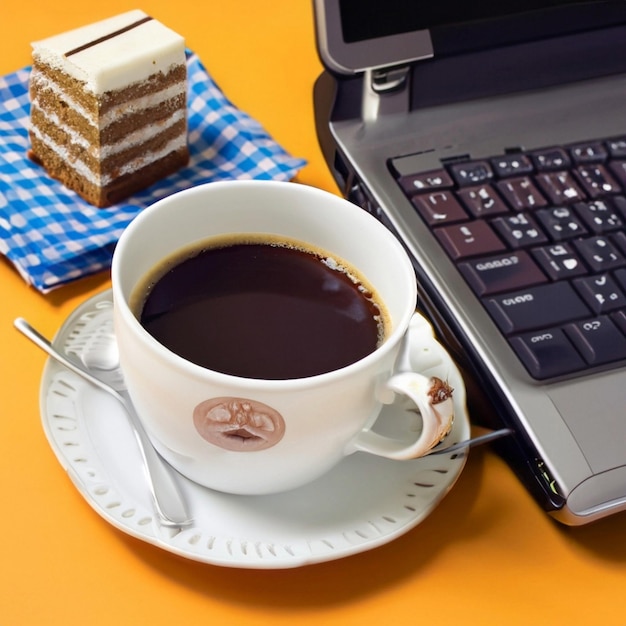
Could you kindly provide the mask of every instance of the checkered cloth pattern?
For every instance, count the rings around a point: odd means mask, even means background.
[[[29,142],[30,105],[28,91],[29,67],[0,78],[0,252],[8,258],[27,282],[43,293],[74,280],[107,269],[110,265],[114,246],[125,227],[146,206],[172,193],[206,182],[231,179],[258,179],[291,180],[305,164],[304,160],[291,157],[267,133],[259,123],[230,103],[211,78],[196,55],[188,51],[188,137],[190,153],[190,165],[123,202],[106,209],[95,208],[54,180],[28,158]]]

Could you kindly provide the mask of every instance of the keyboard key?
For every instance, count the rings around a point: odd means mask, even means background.
[[[610,275],[602,274],[603,275],[590,276],[579,278],[573,281],[574,286],[594,313],[600,314],[626,306],[626,297],[615,281]]]
[[[533,151],[530,156],[535,166],[538,171],[558,171],[570,167],[571,163],[571,159],[564,149],[556,147],[557,148],[550,148]]]
[[[552,280],[570,279],[570,278],[587,274],[587,270],[577,255],[569,245],[559,243],[532,249],[531,253],[542,269]]]
[[[519,178],[509,179],[497,182],[496,185],[499,191],[513,210],[520,211],[542,207],[547,205],[547,201],[529,177],[519,177]]]
[[[529,214],[521,213],[496,218],[492,222],[492,226],[511,248],[517,248],[541,244],[548,241],[547,237],[541,230],[533,218]]]
[[[455,260],[499,251],[505,249],[505,245],[496,235],[487,222],[481,221],[474,221],[434,229],[434,233],[451,258]]]
[[[561,241],[575,237],[579,237],[587,233],[587,229],[583,225],[579,217],[568,207],[555,207],[551,208],[538,210],[535,214],[538,221],[551,238],[557,241]]]
[[[450,223],[466,220],[470,217],[461,206],[452,192],[448,190],[443,190],[414,196],[411,200],[414,206],[428,225],[433,226],[439,224]]]
[[[602,195],[615,194],[620,193],[621,189],[620,185],[606,169],[603,165],[582,165],[574,170],[574,174],[581,185],[589,197],[596,198]]]
[[[507,154],[491,159],[491,163],[498,177],[503,178],[528,174],[534,171],[533,164],[529,157],[520,153]]]
[[[566,204],[587,199],[585,194],[576,183],[570,173],[562,171],[560,172],[550,172],[538,174],[536,178],[538,184],[541,190],[545,193],[552,204],[557,205]]]
[[[617,195],[612,198],[613,205],[622,217],[623,220],[626,220],[626,198],[622,195]]]
[[[586,365],[584,361],[561,329],[557,328],[549,330],[525,334],[511,338],[509,342],[533,378],[541,380],[563,375],[582,370]]]
[[[448,166],[452,176],[459,186],[462,187],[479,184],[490,181],[494,176],[493,171],[488,161],[466,161],[468,162],[455,163]]]
[[[589,310],[570,284],[566,282],[557,282],[529,288],[515,292],[492,296],[485,300],[485,304],[492,317],[503,333],[507,335],[555,326],[589,316]]]
[[[611,314],[610,317],[611,319],[621,331],[623,333],[626,335],[626,311],[622,310]]]
[[[592,232],[599,234],[615,230],[619,228],[623,227],[623,221],[609,200],[599,199],[593,201],[577,203],[574,206],[577,213]]]
[[[619,286],[625,291],[626,291],[626,269],[618,269],[618,270],[614,272],[614,275],[617,280]]]
[[[469,261],[459,264],[459,269],[476,294],[480,296],[489,295],[500,292],[514,290],[531,285],[541,284],[548,280],[533,259],[524,251],[513,252],[500,255]]]
[[[626,137],[621,137],[619,138],[611,139],[606,142],[609,153],[611,157],[616,159],[621,158],[626,158]]]
[[[626,338],[607,316],[602,316],[594,319],[569,324],[565,327],[565,331],[589,365],[598,365],[626,358]]]
[[[492,187],[488,185],[483,185],[461,189],[456,193],[464,205],[474,218],[483,218],[489,216],[496,215],[508,212],[508,208]]]
[[[594,273],[602,273],[608,270],[626,266],[626,259],[606,236],[595,236],[583,239],[575,240],[572,242],[583,259],[591,268]]]
[[[611,233],[611,241],[615,244],[622,255],[626,256],[626,232],[622,231]]]
[[[600,142],[586,142],[570,146],[569,151],[574,162],[579,164],[590,163],[599,163],[605,161],[608,156],[608,152],[604,145]]]
[[[626,160],[617,160],[610,162],[609,167],[610,170],[615,176],[620,183],[623,188],[626,188]]]
[[[407,195],[411,195],[416,193],[434,190],[447,189],[452,188],[455,184],[445,169],[432,170],[433,171],[402,176],[397,180]]]

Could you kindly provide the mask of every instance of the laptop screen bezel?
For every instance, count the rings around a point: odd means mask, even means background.
[[[342,74],[354,74],[370,69],[404,64],[433,56],[432,41],[428,29],[349,43],[344,42],[339,4],[338,0],[314,0],[317,29],[317,37],[320,56],[326,67]]]

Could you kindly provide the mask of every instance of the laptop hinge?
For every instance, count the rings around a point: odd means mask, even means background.
[[[383,114],[409,112],[410,81],[411,71],[409,66],[396,66],[388,68],[366,69],[363,82],[362,113],[363,120],[374,120]]]

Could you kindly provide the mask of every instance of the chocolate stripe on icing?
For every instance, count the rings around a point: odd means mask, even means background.
[[[68,57],[89,48],[97,45],[103,42],[116,37],[141,25],[153,19],[152,17],[146,15],[146,17],[118,30],[75,48],[65,53],[65,57]]]

